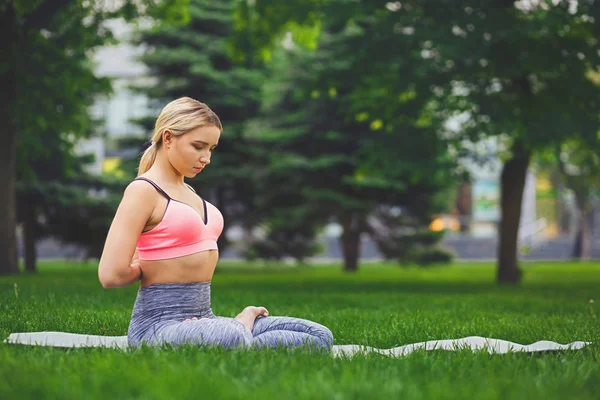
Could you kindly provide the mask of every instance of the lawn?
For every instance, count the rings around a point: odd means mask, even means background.
[[[524,281],[518,286],[499,286],[494,283],[495,272],[492,264],[468,264],[424,269],[396,267],[382,264],[364,265],[357,274],[343,274],[339,265],[302,267],[220,264],[212,282],[212,309],[217,315],[234,316],[246,305],[265,305],[272,315],[287,315],[310,319],[330,327],[335,337],[335,344],[363,344],[383,349],[426,340],[482,336],[528,344],[542,339],[565,343],[579,340],[595,342],[583,350],[533,354],[490,355],[485,352],[418,351],[400,359],[374,354],[342,359],[323,354],[281,349],[250,351],[193,348],[188,346],[172,349],[145,348],[127,352],[110,349],[63,349],[0,344],[0,398],[88,399],[125,398],[163,399],[168,398],[325,398],[329,399],[402,397],[422,399],[455,398],[486,398],[599,399],[600,388],[600,265],[593,263],[524,263]],[[97,281],[95,264],[42,263],[38,274],[0,277],[0,342],[12,332],[55,331],[107,335],[125,335],[138,286],[106,290]]]

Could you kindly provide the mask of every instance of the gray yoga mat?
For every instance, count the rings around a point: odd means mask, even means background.
[[[484,350],[491,354],[502,354],[512,352],[534,352],[564,350],[577,350],[591,344],[591,342],[576,341],[568,344],[561,344],[550,341],[540,341],[527,345],[523,345],[504,340],[474,336],[457,339],[433,340],[405,345],[388,349],[380,349],[368,346],[354,344],[333,346],[332,355],[337,357],[350,356],[360,353],[377,353],[392,357],[398,357],[407,355],[416,350],[423,349],[427,351],[441,349],[450,351],[468,349],[475,351]],[[69,348],[94,347],[102,347],[122,349],[128,349],[127,336],[110,336],[92,335],[50,331],[48,332],[35,332],[13,333],[3,342],[11,344],[46,346]]]

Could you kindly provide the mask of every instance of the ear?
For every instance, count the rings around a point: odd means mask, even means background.
[[[172,142],[174,138],[174,136],[172,132],[168,129],[165,129],[162,134],[162,141],[164,145],[170,145]]]

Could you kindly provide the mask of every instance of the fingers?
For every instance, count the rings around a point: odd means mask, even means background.
[[[141,267],[139,262],[133,262],[129,264],[132,269],[135,269],[139,271],[141,271]]]
[[[138,250],[136,249],[132,258],[130,262],[130,266],[134,267],[135,266],[139,267],[140,263],[139,257]]]
[[[183,322],[186,322],[194,320],[198,320],[198,319],[197,317],[193,317],[193,318],[190,319],[190,318],[184,320]]]

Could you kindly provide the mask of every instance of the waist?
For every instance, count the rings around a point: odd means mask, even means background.
[[[210,250],[172,259],[158,260],[140,260],[140,265],[142,272],[141,286],[144,287],[154,284],[183,283],[202,282],[211,281],[219,259],[219,253],[215,250]]]
[[[211,300],[210,281],[205,282],[175,283],[153,284],[139,288],[134,307],[133,315],[142,313],[148,316],[156,314],[161,316],[191,314],[199,316],[206,314],[212,314],[211,307]]]
[[[218,248],[216,240],[210,239],[206,239],[194,243],[183,245],[165,245],[161,243],[155,244],[150,244],[138,242],[137,248],[140,260],[144,260],[148,261],[169,259],[181,257],[208,250],[218,250]]]

